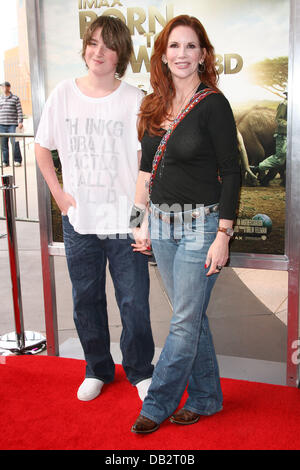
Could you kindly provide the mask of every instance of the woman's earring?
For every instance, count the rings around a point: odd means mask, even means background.
[[[204,73],[206,71],[206,67],[204,62],[199,62],[198,67],[199,74],[200,73]]]
[[[168,63],[167,60],[165,56],[162,56],[162,61],[167,67]]]

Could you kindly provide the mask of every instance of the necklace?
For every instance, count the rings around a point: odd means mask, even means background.
[[[207,88],[196,93],[190,100],[188,104],[178,115],[170,125],[168,129],[163,136],[154,156],[152,166],[152,170],[149,185],[149,194],[151,197],[151,193],[154,179],[156,176],[157,171],[159,171],[159,175],[161,179],[163,173],[164,167],[164,157],[167,144],[170,137],[175,130],[177,126],[192,109],[201,101],[207,96],[213,93],[218,93],[217,91]]]
[[[168,118],[168,121],[173,122],[175,122],[174,121],[179,113],[183,108],[188,98],[188,97],[193,96],[195,91],[199,86],[201,82],[198,82],[196,86],[184,96],[183,100],[180,103],[176,110],[176,112],[173,111],[173,107],[172,105],[172,110],[173,112],[169,114],[170,118],[172,115],[173,119]]]

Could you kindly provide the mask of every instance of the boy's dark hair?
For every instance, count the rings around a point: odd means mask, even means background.
[[[101,34],[106,47],[116,52],[118,57],[118,61],[116,69],[116,73],[119,78],[123,77],[126,71],[133,49],[132,41],[129,29],[123,21],[118,18],[110,16],[101,15],[90,24],[85,33],[83,38],[82,57],[85,61],[85,54],[87,45],[89,44],[92,38],[93,34],[97,28],[102,28]]]

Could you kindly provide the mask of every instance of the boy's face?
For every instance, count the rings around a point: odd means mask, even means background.
[[[94,32],[90,41],[89,44],[87,44],[84,58],[87,66],[90,71],[98,76],[104,76],[110,75],[115,76],[117,64],[118,64],[118,56],[116,52],[106,46],[103,40],[101,32],[102,32],[102,28],[97,28]]]

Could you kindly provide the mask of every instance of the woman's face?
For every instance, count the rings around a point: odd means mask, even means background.
[[[198,66],[200,61],[204,61],[206,54],[206,49],[200,47],[199,39],[195,31],[190,26],[176,26],[171,32],[169,36],[166,52],[162,59],[167,61],[172,76],[180,79],[189,78],[198,75]]]
[[[118,57],[117,52],[110,49],[106,46],[103,40],[101,32],[102,32],[102,28],[97,28],[92,35],[91,41],[87,44],[84,58],[87,65],[89,71],[99,76],[110,75],[115,75],[116,69],[118,62]]]

